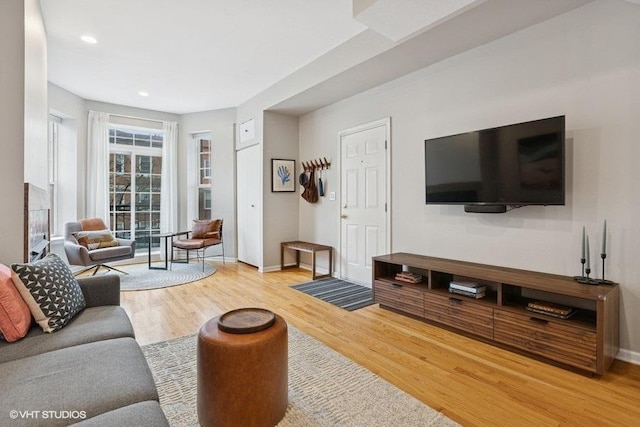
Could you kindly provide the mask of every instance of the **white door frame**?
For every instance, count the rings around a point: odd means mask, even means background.
[[[340,189],[340,192],[337,216],[337,220],[339,225],[338,246],[340,252],[336,258],[337,262],[335,263],[338,271],[338,278],[344,278],[342,268],[342,231],[341,213],[343,204],[342,185],[341,181],[343,172],[341,163],[342,143],[342,137],[384,125],[386,130],[385,139],[386,143],[385,156],[386,180],[385,184],[386,224],[386,234],[385,239],[386,253],[392,253],[391,238],[391,176],[391,117],[385,118],[340,131],[337,136],[337,161],[338,165],[337,184],[336,188]]]

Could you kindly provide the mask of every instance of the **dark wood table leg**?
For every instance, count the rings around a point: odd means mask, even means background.
[[[280,253],[281,257],[281,270],[283,270],[285,269],[284,260],[285,249],[285,245],[281,244],[281,249]]]
[[[312,252],[312,280],[316,280],[317,275],[316,274],[316,252],[314,249]]]

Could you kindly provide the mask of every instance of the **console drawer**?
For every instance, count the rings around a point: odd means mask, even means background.
[[[424,291],[415,286],[400,284],[376,280],[374,283],[374,301],[380,305],[385,306],[418,316],[424,317]]]
[[[547,320],[538,316],[517,313],[496,309],[494,315],[494,340],[564,363],[595,372],[597,368],[597,347],[596,332],[570,323],[563,323],[554,319]]]
[[[489,339],[493,339],[493,308],[479,305],[473,301],[466,301],[460,298],[454,296],[442,295],[434,293],[428,293],[425,297],[425,318],[442,323]]]

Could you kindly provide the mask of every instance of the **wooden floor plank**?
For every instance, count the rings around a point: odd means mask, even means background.
[[[131,317],[138,341],[145,344],[196,333],[204,322],[229,310],[242,307],[264,307],[282,315],[288,323],[316,338],[430,406],[466,426],[640,426],[640,367],[617,360],[608,373],[601,377],[589,377],[569,371],[382,309],[376,305],[349,312],[290,288],[294,284],[308,282],[310,274],[307,270],[297,269],[261,274],[255,268],[239,263],[216,264],[217,272],[204,280],[185,285],[156,290],[122,292],[122,304]]]

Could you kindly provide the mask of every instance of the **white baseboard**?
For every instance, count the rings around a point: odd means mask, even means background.
[[[640,365],[640,353],[625,349],[620,349],[616,358],[619,360],[627,362],[638,365]]]

